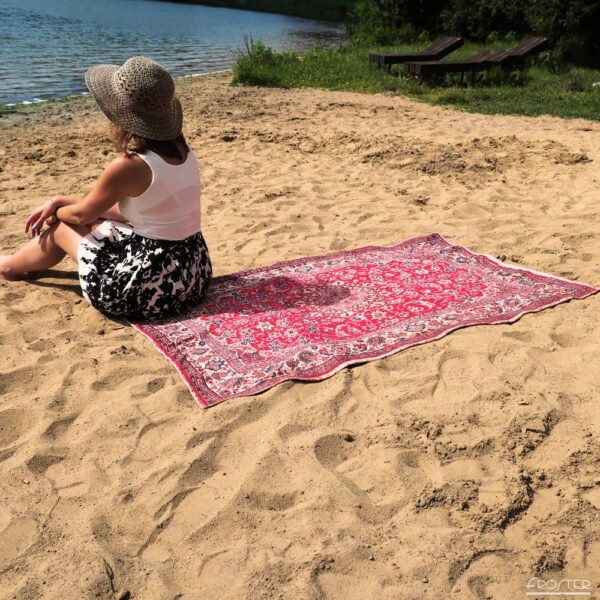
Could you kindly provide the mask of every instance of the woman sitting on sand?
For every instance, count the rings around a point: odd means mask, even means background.
[[[212,274],[210,258],[200,227],[200,185],[198,163],[182,134],[182,108],[174,93],[174,83],[169,73],[153,60],[140,56],[128,59],[123,66],[101,65],[88,69],[85,82],[100,107],[112,123],[112,139],[123,155],[108,165],[92,191],[83,199],[56,197],[37,208],[26,221],[25,230],[35,238],[13,255],[0,257],[0,279],[19,279],[33,271],[47,269],[58,263],[67,254],[77,262],[83,295],[95,308],[110,315],[156,317],[173,314],[200,300],[206,292]],[[45,223],[50,226],[42,232]]]

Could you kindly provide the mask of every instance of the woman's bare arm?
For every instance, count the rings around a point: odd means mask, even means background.
[[[153,175],[150,169],[141,159],[137,160],[126,157],[119,157],[111,162],[102,174],[93,190],[78,202],[61,206],[56,212],[57,218],[67,223],[80,224],[90,224],[99,217],[114,218],[118,215],[118,220],[124,220],[116,205],[119,200],[129,195],[138,196],[149,186]],[[109,214],[113,216],[106,217]]]
[[[118,204],[114,204],[111,208],[101,214],[100,218],[113,220],[114,221],[122,221],[122,222],[126,221],[125,217],[122,214],[119,209]]]
[[[79,198],[67,197],[56,197],[47,201],[35,209],[27,219],[25,225],[25,230],[26,234],[31,228],[32,235],[39,235],[43,228],[44,223],[53,218],[53,216],[59,207],[71,205],[81,201]]]

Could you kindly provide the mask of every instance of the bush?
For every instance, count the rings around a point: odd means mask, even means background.
[[[529,33],[549,38],[554,59],[590,66],[600,66],[600,0],[455,0],[423,2],[419,0],[358,0],[352,13],[355,44],[390,45],[415,41],[419,32],[427,31],[434,36],[445,34],[462,36],[481,42],[493,43],[504,38],[505,45],[510,46],[514,39]]]
[[[600,66],[600,0],[527,0],[525,14],[532,31],[540,35],[546,36],[551,40],[553,51],[559,59],[579,64],[584,64],[595,67]]]
[[[441,14],[441,29],[450,33],[467,37],[479,41],[485,41],[490,35],[498,40],[499,35],[504,35],[510,32],[521,34],[525,33],[529,28],[525,22],[523,8],[526,2],[519,0],[451,0]]]
[[[354,43],[377,45],[388,45],[415,41],[420,33],[424,31],[436,31],[440,29],[439,15],[445,2],[438,0],[432,0],[426,3],[419,0],[358,0],[351,12],[351,18],[354,24],[352,30]]]
[[[272,87],[283,86],[277,70],[272,68],[280,65],[297,63],[300,59],[296,52],[275,52],[273,48],[265,46],[261,39],[255,42],[251,37],[244,35],[244,48],[238,51],[236,63],[234,67],[232,84],[241,84]]]

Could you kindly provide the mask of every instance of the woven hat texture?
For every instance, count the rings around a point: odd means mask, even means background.
[[[170,140],[180,136],[182,127],[182,109],[179,101],[174,94],[175,88],[173,79],[167,71],[155,61],[143,56],[136,56],[127,60],[122,66],[114,65],[100,65],[90,68],[85,75],[86,84],[101,109],[111,121],[134,135],[157,140]]]

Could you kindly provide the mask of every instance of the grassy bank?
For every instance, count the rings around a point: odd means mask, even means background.
[[[354,0],[166,0],[168,1],[192,4],[200,4],[205,5],[275,13],[317,20],[327,20],[339,22],[345,21],[350,10],[354,4]]]
[[[600,87],[591,85],[600,81],[600,70],[577,68],[557,69],[539,62],[517,72],[510,72],[497,68],[478,75],[475,81],[461,85],[457,76],[449,75],[437,81],[426,81],[402,73],[402,64],[394,67],[391,74],[369,62],[369,52],[417,51],[428,45],[426,40],[418,44],[390,47],[369,48],[351,45],[333,50],[314,50],[302,57],[292,52],[276,53],[259,42],[249,42],[239,54],[232,83],[236,85],[253,85],[273,87],[313,87],[340,90],[371,92],[394,92],[433,104],[449,106],[472,112],[492,114],[517,114],[533,116],[548,114],[565,118],[580,118],[600,120]],[[451,55],[453,59],[464,58],[483,47],[468,43]],[[493,51],[507,44],[498,43],[485,47]]]

